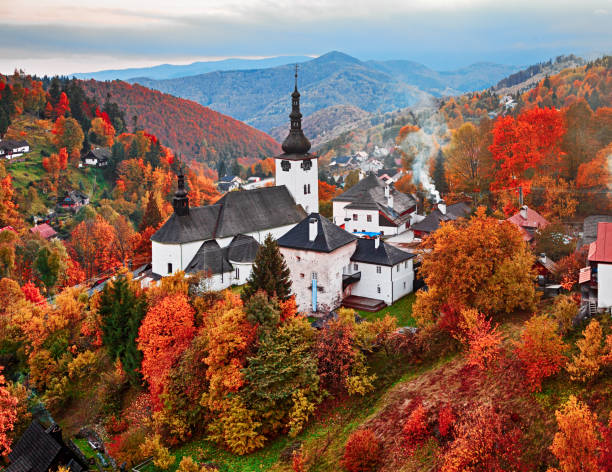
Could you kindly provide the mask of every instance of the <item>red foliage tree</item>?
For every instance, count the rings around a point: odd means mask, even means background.
[[[142,372],[144,379],[148,382],[153,403],[156,409],[161,409],[162,405],[159,396],[163,391],[169,373],[172,366],[189,345],[195,334],[194,319],[194,310],[189,303],[187,297],[182,294],[173,294],[165,297],[149,309],[140,327],[137,341],[139,350],[143,351]]]
[[[66,112],[70,109],[70,104],[67,96],[65,92],[61,92],[58,102],[55,107],[54,112],[54,116],[57,120],[57,118],[65,116]]]
[[[11,450],[11,440],[9,436],[10,431],[12,431],[15,423],[18,420],[17,415],[17,406],[18,402],[17,398],[12,395],[6,386],[5,378],[1,373],[4,367],[0,365],[0,455],[5,456],[9,454]]]
[[[406,445],[409,451],[412,451],[426,440],[430,433],[429,430],[427,416],[427,411],[424,407],[422,402],[418,401],[410,414],[403,427],[403,432]]]
[[[83,269],[88,279],[99,273],[113,269],[119,265],[116,252],[115,236],[115,230],[108,222],[98,215],[92,220],[86,220],[77,225],[71,234],[69,249],[70,254],[80,265]]]
[[[42,296],[37,286],[33,282],[29,281],[21,287],[21,289],[27,300],[35,304],[42,304],[46,303],[46,299]]]
[[[338,392],[344,389],[346,385],[346,380],[350,372],[354,357],[353,347],[354,333],[351,325],[340,320],[327,323],[324,328],[320,331],[316,346],[319,373],[322,385],[327,389],[334,392]]]
[[[441,407],[438,413],[438,431],[442,437],[446,437],[450,435],[454,426],[456,419],[451,405],[449,404]]]
[[[381,450],[381,446],[373,431],[369,429],[362,429],[351,434],[347,442],[341,462],[342,466],[350,472],[372,472],[377,468],[381,460],[380,454]]]

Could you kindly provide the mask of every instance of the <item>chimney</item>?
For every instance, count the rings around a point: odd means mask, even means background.
[[[380,236],[376,236],[374,239],[374,248],[377,249],[379,248],[380,244]]]
[[[546,254],[545,253],[541,253],[540,256],[540,261],[542,264],[546,264],[547,258]]]
[[[447,211],[447,209],[445,201],[442,199],[438,201],[438,208],[442,215],[446,215]]]
[[[527,220],[527,212],[528,208],[527,205],[523,205],[520,210],[520,214],[523,219],[526,220]]]
[[[384,188],[384,192],[385,198],[387,198],[388,199],[390,195],[390,187],[387,183]]]
[[[318,220],[315,218],[310,218],[309,223],[309,240],[310,242],[314,242],[317,236],[318,232]]]
[[[387,197],[387,205],[389,208],[393,208],[393,202],[394,202],[392,194]]]

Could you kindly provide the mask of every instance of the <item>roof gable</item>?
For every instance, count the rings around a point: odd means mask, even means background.
[[[220,274],[229,272],[233,270],[233,267],[227,259],[226,248],[221,248],[215,240],[210,240],[202,243],[200,247],[193,258],[187,266],[185,270],[186,273],[206,272],[212,274]]]
[[[282,247],[328,253],[333,251],[352,242],[357,238],[343,229],[335,225],[326,218],[318,213],[312,213],[293,228],[277,240],[279,246]],[[317,219],[317,235],[314,241],[310,241],[309,235],[310,231],[310,219]]]
[[[152,235],[151,240],[156,242],[170,244],[179,244],[205,240],[214,238],[214,233],[221,207],[219,204],[190,208],[189,215],[179,216],[174,212],[170,217],[157,232]]]
[[[350,261],[380,265],[393,266],[416,256],[414,254],[401,250],[380,240],[378,248],[375,247],[376,240],[372,239],[358,239],[357,246],[355,251]]]
[[[5,470],[7,472],[47,472],[62,450],[62,446],[49,434],[45,430],[39,422],[33,421],[18,441],[14,445],[11,452],[8,457],[11,463]]]
[[[608,222],[599,222],[597,226],[597,238],[590,249],[588,259],[593,262],[597,262],[612,263],[612,223]]]
[[[470,211],[470,206],[464,202],[460,202],[447,206],[445,215],[437,208],[430,213],[421,221],[411,225],[411,229],[418,231],[429,233],[435,232],[439,227],[441,222],[453,221],[468,215]]]

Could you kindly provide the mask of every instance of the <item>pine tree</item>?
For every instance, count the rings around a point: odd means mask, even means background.
[[[103,341],[112,359],[119,358],[130,381],[133,385],[139,385],[141,381],[140,370],[142,359],[142,354],[137,348],[136,340],[141,322],[146,312],[146,300],[143,296],[136,293],[130,282],[123,274],[112,282],[106,285],[101,295],[99,313],[102,319]]]
[[[290,272],[275,240],[269,233],[263,244],[259,249],[257,253],[251,274],[243,290],[241,297],[243,301],[247,301],[259,290],[265,291],[269,297],[277,296],[279,300],[285,300],[289,298],[291,294],[291,287]]]
[[[444,164],[444,155],[440,149],[437,155],[434,168],[433,177],[434,182],[436,189],[441,193],[439,194],[444,194],[448,192],[448,187],[445,173]]]
[[[151,194],[148,201],[144,214],[139,227],[139,231],[141,232],[148,227],[157,228],[162,221],[162,217],[161,213],[156,196]]]

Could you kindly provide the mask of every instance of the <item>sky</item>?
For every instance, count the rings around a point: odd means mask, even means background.
[[[285,55],[319,55],[337,49],[361,59],[405,59],[417,61],[438,70],[448,70],[483,61],[526,66],[562,54],[592,55],[612,52],[612,0],[315,0],[301,1],[257,0],[20,0],[0,0],[0,73],[11,73],[16,67],[37,75],[65,74],[120,68],[148,66],[163,63],[184,64],[199,60],[212,60],[232,57],[257,58]]]

